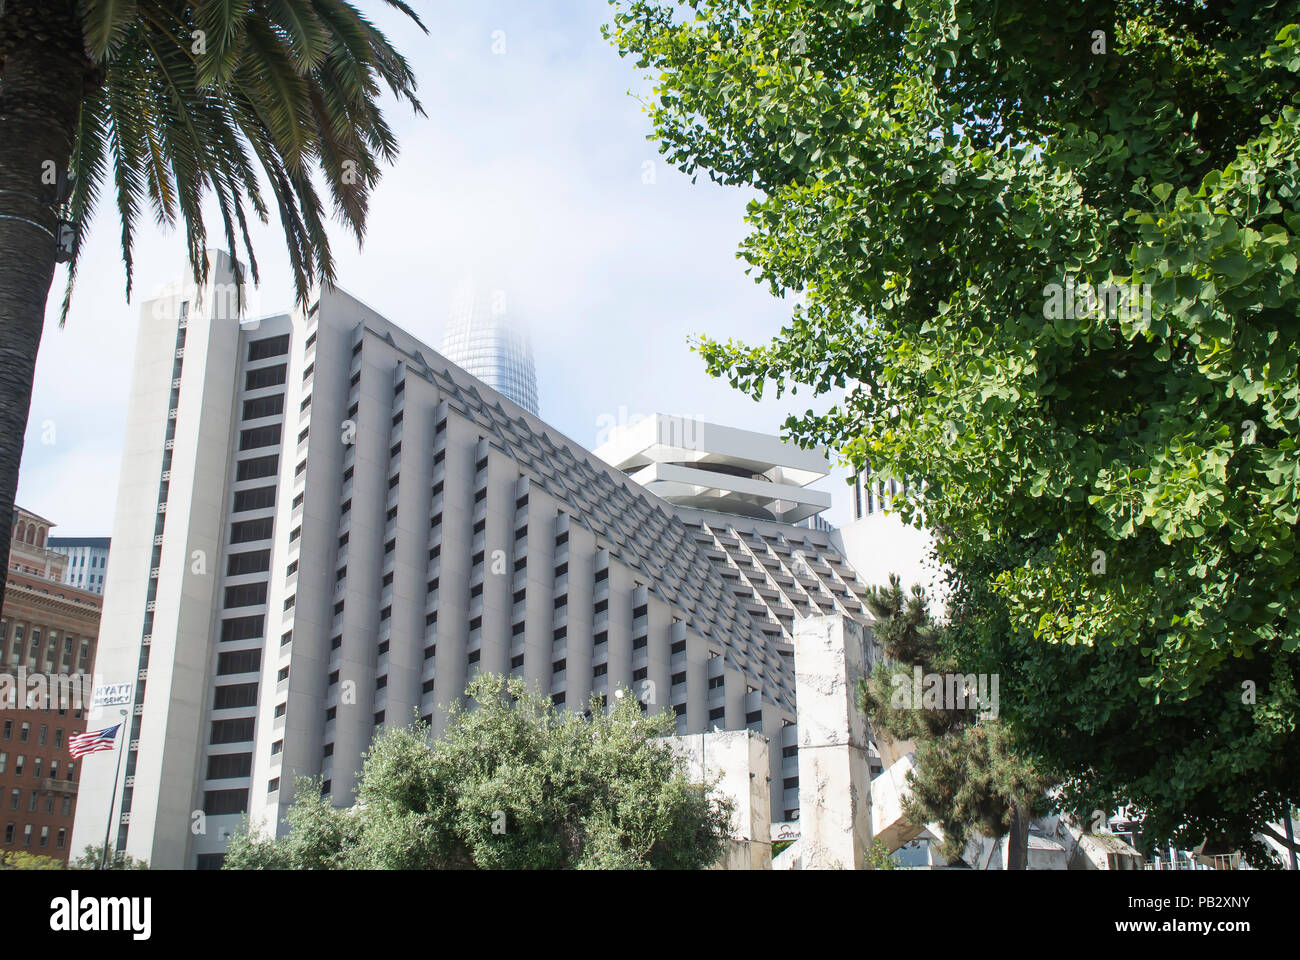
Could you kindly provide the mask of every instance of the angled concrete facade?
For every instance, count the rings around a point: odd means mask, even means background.
[[[794,675],[786,632],[748,607],[677,510],[339,289],[325,291],[289,315],[242,324],[209,307],[230,280],[230,263],[218,254],[206,292],[186,283],[143,309],[100,645],[104,682],[136,682],[130,743],[109,825],[110,762],[86,770],[73,844],[100,843],[108,824],[120,848],[159,867],[214,867],[244,813],[265,832],[281,831],[297,775],[318,776],[337,806],[350,805],[364,751],[379,728],[424,717],[440,732],[445,713],[475,671],[512,672],[576,710],[628,686],[648,710],[672,710],[680,734],[747,729],[781,744],[794,720]],[[782,783],[763,781],[774,809],[785,801]]]

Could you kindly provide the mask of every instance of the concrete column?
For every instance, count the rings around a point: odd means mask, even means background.
[[[796,698],[799,746],[800,856],[802,869],[867,869],[866,854],[871,837],[871,786],[866,723],[855,702],[858,682],[865,674],[865,650],[862,626],[850,619],[837,615],[799,620],[795,625]]]

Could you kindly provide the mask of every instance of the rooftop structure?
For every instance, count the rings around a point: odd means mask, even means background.
[[[830,493],[806,489],[807,485],[828,475],[829,469],[823,453],[804,450],[767,434],[707,423],[694,418],[657,414],[612,429],[608,440],[593,452],[659,497],[677,506],[794,524],[821,512],[831,505]]]

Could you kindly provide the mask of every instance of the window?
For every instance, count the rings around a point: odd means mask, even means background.
[[[239,449],[242,451],[276,445],[280,442],[281,428],[277,423],[265,426],[241,430]]]
[[[287,354],[289,347],[289,334],[282,335],[251,341],[248,348],[247,361],[251,362]]]
[[[280,364],[250,371],[246,374],[245,383],[245,390],[254,390],[284,384],[286,380],[286,365]]]
[[[262,638],[263,632],[264,616],[258,615],[224,619],[222,623],[221,641],[226,642]]]
[[[256,605],[266,602],[267,586],[265,582],[260,582],[226,587],[224,597],[224,609]]]
[[[231,543],[240,543],[267,539],[271,537],[273,528],[273,520],[270,516],[269,517],[237,522],[231,525]]]
[[[278,454],[273,454],[267,456],[238,460],[236,479],[240,481],[274,476],[278,468]]]
[[[207,778],[211,780],[246,777],[251,775],[251,753],[236,753],[232,754],[224,754],[208,757]]]
[[[270,549],[229,555],[226,575],[231,576],[264,572],[269,570]]]
[[[273,507],[275,503],[275,495],[276,489],[274,485],[235,492],[233,512],[238,513]]]
[[[247,707],[256,705],[258,684],[253,682],[250,683],[222,685],[215,688],[213,709],[227,709]]]
[[[241,419],[249,420],[278,415],[283,412],[284,400],[284,393],[245,400]]]
[[[224,675],[255,672],[260,669],[261,661],[261,651],[256,649],[221,653],[218,658],[217,675]]]
[[[247,809],[247,798],[248,790],[224,790],[204,791],[204,812],[208,815],[224,815],[245,813]]]
[[[225,720],[217,720],[212,722],[210,740],[210,744],[220,744],[253,741],[255,718],[248,717]]]
[[[8,754],[4,752],[0,752],[0,776],[7,772]]]

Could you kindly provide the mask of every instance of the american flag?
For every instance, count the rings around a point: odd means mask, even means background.
[[[96,731],[89,731],[72,736],[69,740],[69,751],[73,759],[79,758],[90,753],[110,750],[114,748],[116,736],[121,724]]]

